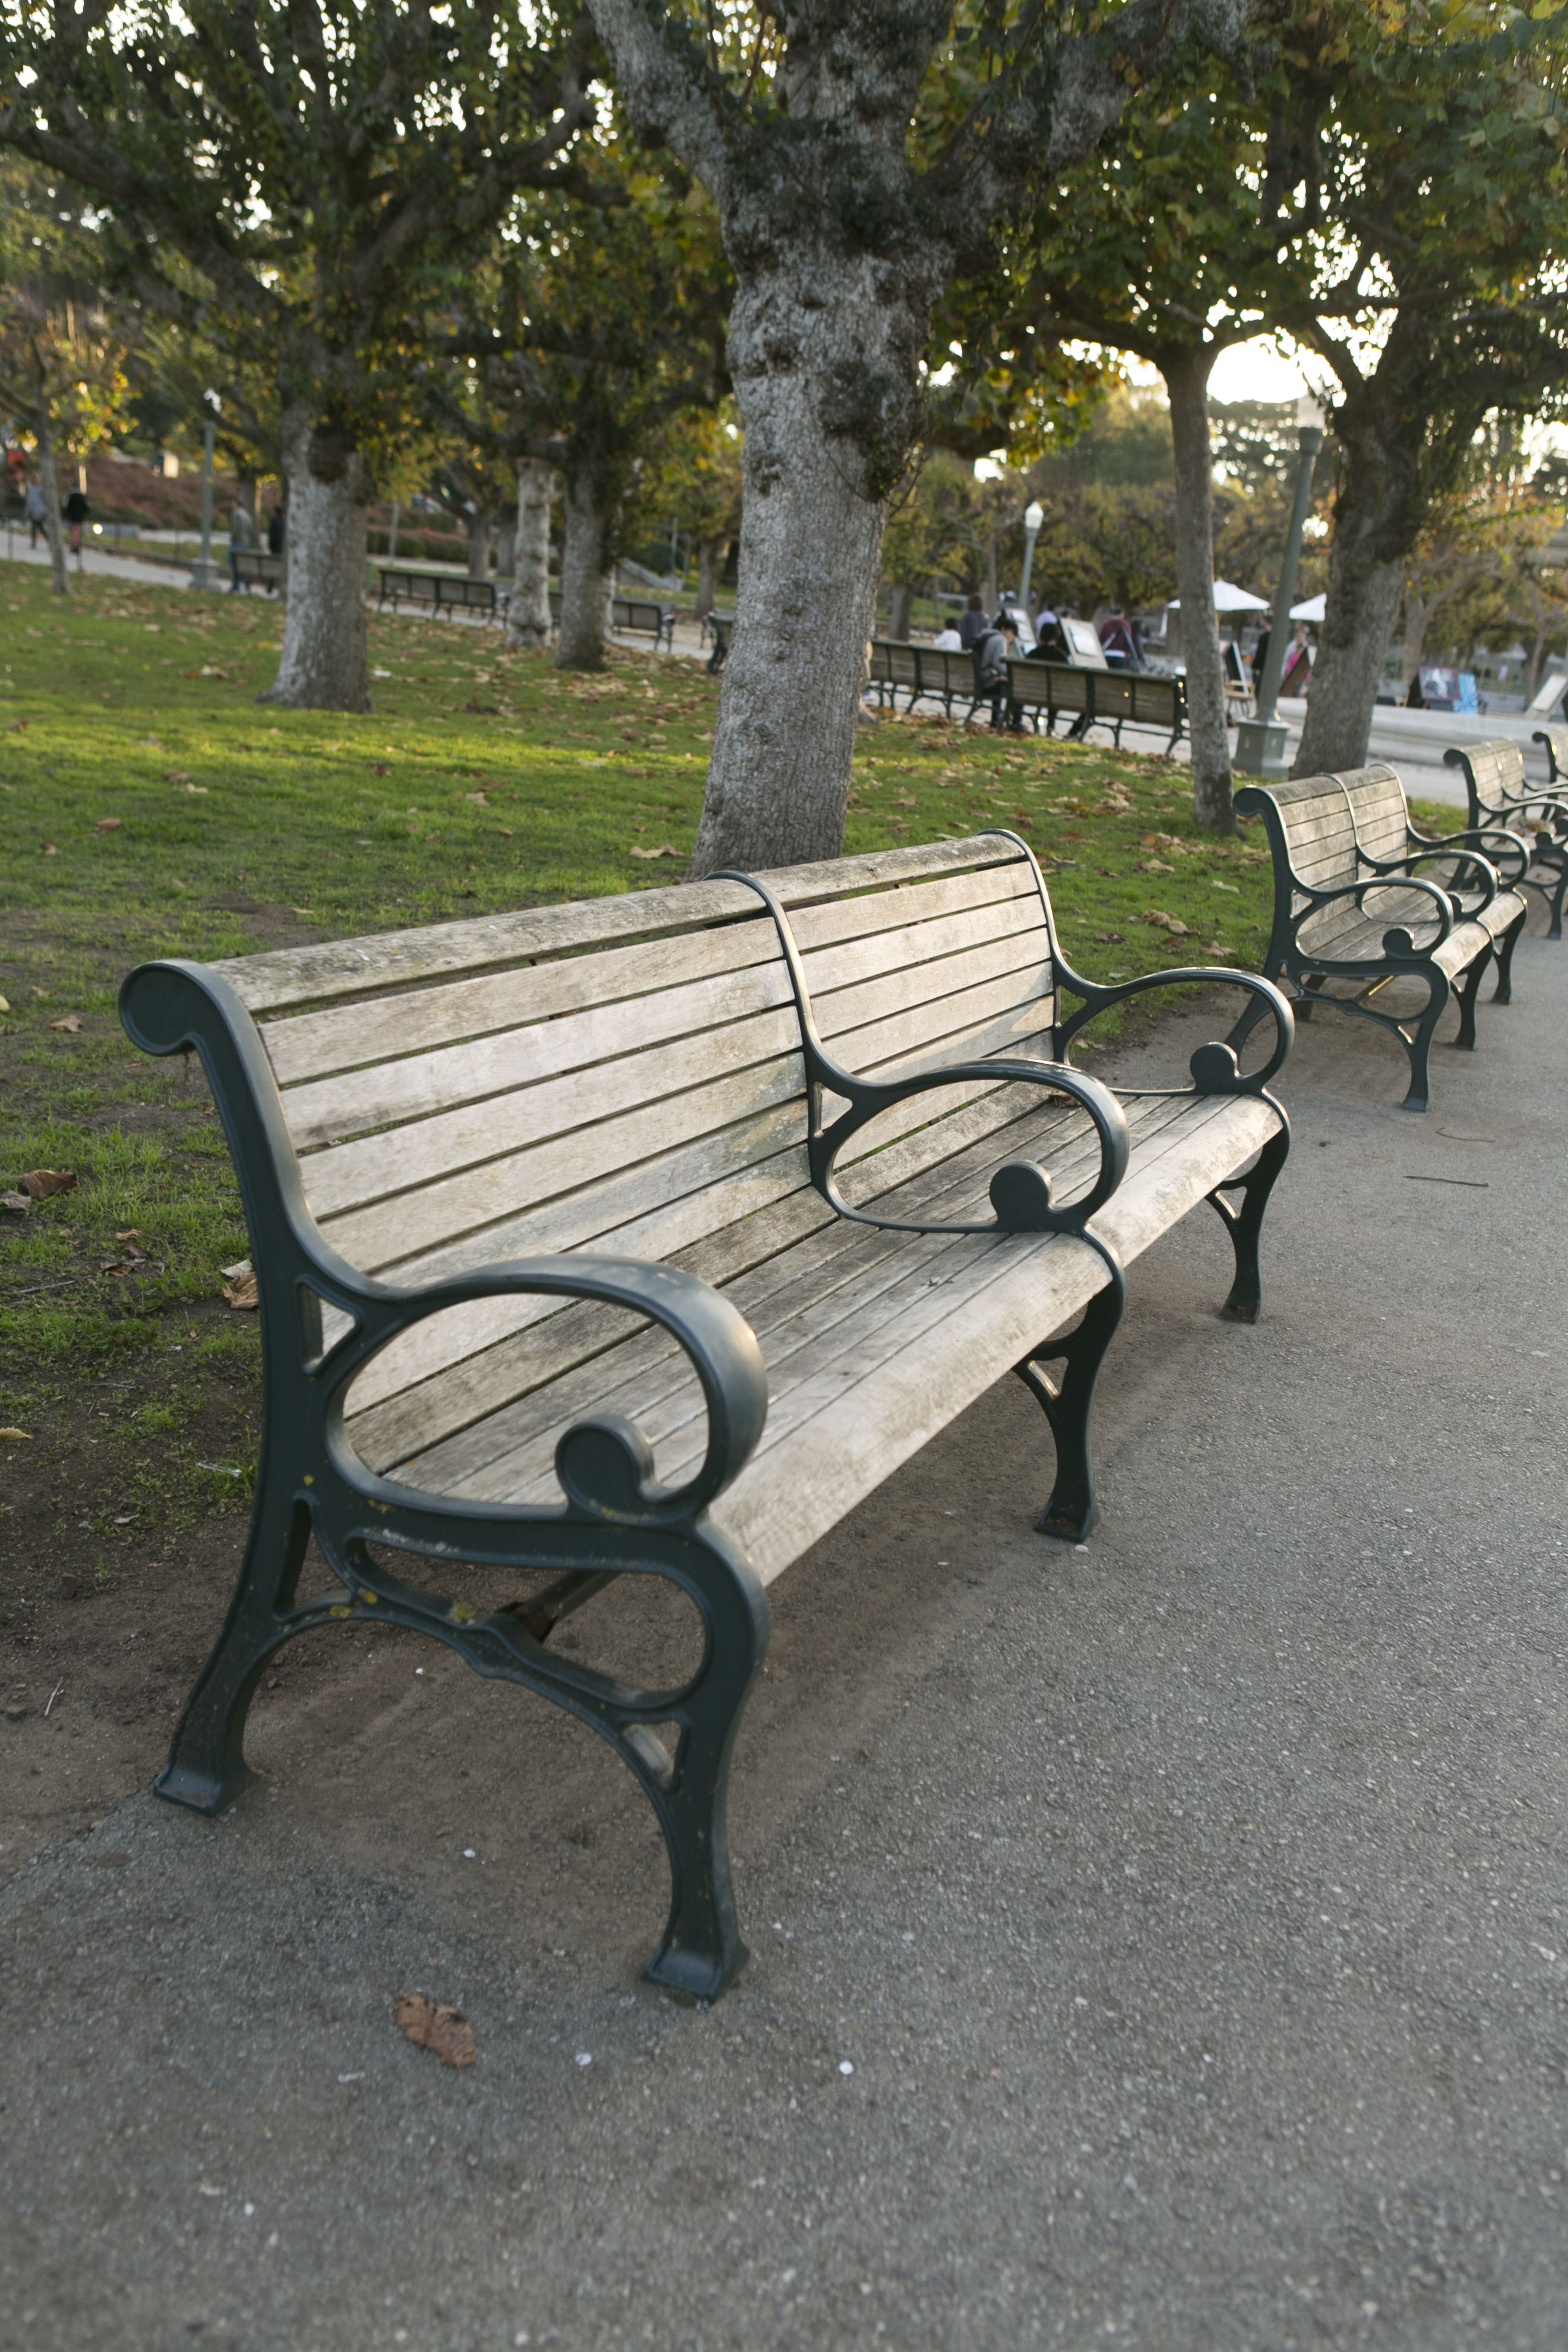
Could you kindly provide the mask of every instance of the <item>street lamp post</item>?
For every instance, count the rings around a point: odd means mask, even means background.
[[[1025,541],[1025,553],[1019,598],[1026,617],[1029,616],[1028,602],[1036,542],[1044,520],[1043,509],[1037,501],[1032,501],[1024,514]]]
[[[1284,667],[1289,620],[1316,459],[1324,436],[1324,415],[1317,401],[1305,395],[1298,404],[1299,458],[1293,507],[1283,555],[1279,584],[1254,718],[1239,721],[1234,765],[1238,770],[1279,780],[1287,774],[1287,727],[1274,717]]]
[[[211,555],[212,488],[216,419],[220,406],[217,394],[210,388],[204,394],[204,463],[201,506],[201,538],[199,557],[192,567],[190,585],[195,589],[211,589],[216,585],[216,570]]]

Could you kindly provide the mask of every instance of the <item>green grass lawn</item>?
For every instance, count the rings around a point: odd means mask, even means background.
[[[19,563],[0,581],[5,621],[0,762],[0,1190],[39,1167],[75,1173],[77,1189],[0,1218],[0,1424],[34,1433],[0,1441],[0,1479],[8,1477],[44,1426],[90,1396],[101,1462],[57,1455],[48,1507],[110,1545],[155,1510],[177,1514],[235,1500],[251,1461],[254,1320],[224,1305],[220,1269],[247,1251],[226,1151],[198,1075],[136,1055],[119,1030],[114,992],[126,970],[149,956],[214,957],[648,885],[682,870],[699,814],[718,689],[701,668],[679,660],[617,653],[600,677],[565,677],[540,656],[505,655],[495,629],[402,618],[370,621],[375,713],[363,718],[279,710],[255,699],[274,675],[281,617],[277,603],[78,577],[68,603]],[[862,730],[845,845],[860,851],[1006,824],[1028,835],[1047,870],[1067,952],[1094,978],[1122,977],[1180,961],[1255,962],[1263,944],[1268,869],[1258,834],[1221,843],[1196,835],[1184,770],[1164,760],[900,718]]]

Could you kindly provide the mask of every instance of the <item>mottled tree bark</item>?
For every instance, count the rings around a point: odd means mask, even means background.
[[[1171,417],[1175,479],[1177,587],[1181,608],[1194,810],[1199,825],[1228,833],[1236,829],[1223,667],[1214,603],[1213,523],[1213,461],[1206,402],[1208,375],[1215,353],[1207,346],[1194,346],[1178,354],[1163,354],[1159,363],[1166,383]]]
[[[550,527],[553,469],[542,459],[523,459],[517,464],[518,489],[513,590],[508,614],[507,646],[542,650],[549,644],[552,626],[548,588]]]
[[[562,571],[562,608],[556,666],[565,669],[595,671],[603,667],[609,601],[613,591],[609,549],[614,517],[603,499],[595,470],[590,467],[566,474],[564,490],[565,526]]]
[[[1418,535],[1426,504],[1419,484],[1425,416],[1411,420],[1402,413],[1406,404],[1373,376],[1352,392],[1334,419],[1341,449],[1341,480],[1334,508],[1325,614],[1310,684],[1302,739],[1292,772],[1299,776],[1352,770],[1365,764],[1373,709],[1395,623],[1409,555]]]
[[[491,522],[489,515],[477,509],[465,517],[468,577],[474,580],[486,581],[490,577],[490,550]]]
[[[889,637],[895,642],[908,642],[910,616],[914,592],[909,583],[893,583],[889,588]]]
[[[515,572],[517,529],[516,509],[504,509],[495,520],[495,571],[498,582],[509,582],[513,579]]]
[[[286,411],[280,437],[286,490],[286,606],[283,642],[278,677],[258,699],[298,708],[365,711],[370,709],[364,583],[368,472],[362,454],[329,433],[314,430],[303,406]]]

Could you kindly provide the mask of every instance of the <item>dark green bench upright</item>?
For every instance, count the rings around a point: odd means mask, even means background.
[[[405,567],[380,565],[377,610],[390,604],[395,611],[403,604],[437,614],[444,611],[477,611],[489,619],[503,616],[510,598],[510,589],[492,581],[475,579],[466,575],[426,572]]]

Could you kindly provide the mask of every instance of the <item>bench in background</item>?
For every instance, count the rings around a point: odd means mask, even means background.
[[[280,592],[284,582],[284,556],[262,550],[231,550],[232,573],[235,588],[242,588],[247,594],[253,586],[264,586],[271,593]]]
[[[532,1688],[602,1735],[637,1779],[658,1819],[671,1861],[671,1914],[647,1975],[683,1995],[715,1996],[743,1961],[726,1860],[725,1790],[734,1730],[767,1640],[766,1585],[1010,1369],[1041,1402],[1058,1455],[1044,1531],[1080,1537],[1094,1515],[1087,1428],[1096,1373],[1121,1311],[1124,1265],[1204,1200],[1218,1207],[1234,1244],[1230,1318],[1257,1317],[1258,1227],[1289,1136],[1266,1082],[1289,1050],[1290,1011],[1267,982],[1226,970],[1156,975],[1102,990],[1064,964],[1038,866],[1015,835],[994,835],[823,864],[200,965],[145,964],[121,990],[124,1026],[143,1052],[199,1050],[224,1122],[246,1206],[263,1324],[264,1444],[248,1545],[223,1633],[184,1708],[158,1790],[212,1814],[245,1787],[245,1714],[269,1657],[297,1633],[333,1624],[403,1626],[443,1641],[479,1672]],[[1191,1084],[1119,1098],[1061,1058],[1098,1011],[1171,981],[1241,985],[1275,1015],[1275,1051],[1250,1077],[1219,1044],[1193,1055]],[[552,1629],[574,1610],[614,1640],[618,1580],[666,1579],[695,1607],[701,1653],[676,1687],[645,1688],[549,1645]],[[310,1541],[331,1572],[326,1592],[299,1584]],[[446,1562],[447,1592],[416,1581],[419,1555]]]
[[[1528,845],[1500,827],[1473,829],[1436,841],[1412,828],[1401,779],[1393,768],[1379,763],[1353,772],[1245,788],[1235,797],[1237,813],[1264,818],[1272,856],[1275,888],[1273,924],[1261,970],[1289,983],[1303,1018],[1321,1004],[1373,1021],[1399,1037],[1407,1051],[1411,1079],[1404,1108],[1427,1108],[1429,1043],[1456,983],[1459,990],[1458,1047],[1474,1047],[1476,996],[1489,963],[1498,961],[1497,1003],[1510,1001],[1512,953],[1528,910],[1520,893]],[[1424,992],[1415,1012],[1382,1009],[1373,1000],[1394,981],[1411,981]],[[1256,1017],[1248,1008],[1230,1037],[1239,1046]]]
[[[1181,677],[1022,660],[1008,661],[1009,698],[1015,712],[1029,715],[1037,727],[1042,714],[1047,720],[1047,731],[1054,734],[1058,717],[1067,716],[1071,721],[1069,733],[1081,737],[1096,725],[1110,727],[1118,749],[1123,727],[1130,724],[1153,728],[1168,733],[1167,756],[1184,737],[1188,729],[1184,683]]]
[[[395,610],[403,604],[438,614],[443,611],[477,611],[488,618],[503,618],[510,596],[507,585],[458,574],[430,573],[390,565],[378,567],[379,580],[378,610],[390,604]]]
[[[1530,865],[1522,883],[1544,901],[1549,917],[1549,936],[1555,940],[1563,937],[1563,907],[1568,889],[1568,799],[1554,791],[1561,780],[1552,734],[1539,730],[1532,740],[1546,750],[1550,780],[1544,792],[1528,785],[1521,747],[1510,738],[1492,739],[1447,749],[1444,762],[1463,772],[1467,787],[1469,827],[1501,826],[1524,836],[1530,847]]]

